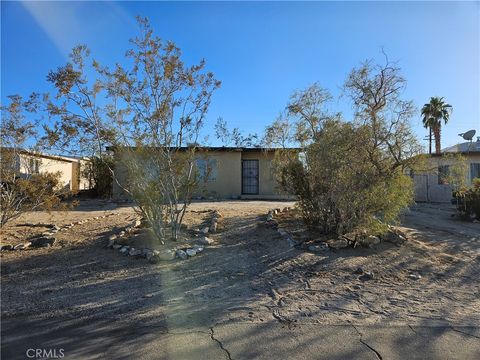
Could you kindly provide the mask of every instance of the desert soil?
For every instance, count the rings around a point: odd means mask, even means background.
[[[2,230],[2,244],[17,243],[45,228],[22,226],[26,223],[52,223],[60,226],[83,219],[92,220],[57,233],[54,247],[1,253],[2,318],[45,318],[127,320],[152,326],[180,329],[239,321],[258,323],[274,320],[289,328],[304,324],[404,324],[412,325],[439,324],[480,326],[480,224],[460,222],[453,217],[454,208],[446,205],[417,205],[404,215],[402,227],[410,239],[400,247],[384,242],[372,249],[344,249],[316,254],[292,247],[273,229],[265,225],[266,212],[270,209],[294,205],[290,202],[237,201],[193,203],[189,209],[185,221],[189,229],[198,227],[207,220],[211,210],[219,210],[223,215],[219,233],[211,235],[215,243],[193,258],[152,264],[145,260],[122,256],[117,250],[105,249],[106,238],[131,223],[137,217],[131,206],[99,201],[83,201],[74,211],[26,214]],[[361,281],[355,271],[358,267],[374,273],[374,279]],[[418,279],[411,278],[412,274],[422,276]],[[104,218],[94,218],[110,214]]]

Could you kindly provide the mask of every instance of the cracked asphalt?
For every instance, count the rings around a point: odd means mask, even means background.
[[[480,330],[476,302],[465,304],[457,313],[470,315],[455,322],[437,320],[441,316],[449,316],[449,302],[444,308],[437,305],[421,306],[423,285],[408,284],[409,288],[415,285],[416,302],[408,304],[412,317],[400,312],[393,317],[391,312],[381,316],[384,312],[373,295],[382,296],[381,292],[394,292],[392,285],[381,279],[365,287],[366,295],[361,295],[373,311],[358,306],[357,296],[352,297],[349,288],[339,293],[344,283],[355,281],[347,272],[326,275],[321,267],[287,271],[303,267],[298,255],[306,256],[272,235],[272,230],[259,226],[266,209],[284,204],[261,202],[244,202],[229,210],[231,203],[214,204],[225,214],[225,232],[214,236],[217,243],[202,254],[187,261],[153,266],[100,249],[98,242],[87,249],[53,251],[44,258],[46,263],[53,264],[53,274],[68,273],[72,280],[53,284],[50,267],[44,266],[37,280],[50,291],[39,291],[24,285],[22,277],[9,275],[7,287],[2,279],[2,312],[6,292],[23,291],[12,299],[34,294],[32,308],[44,309],[37,314],[25,308],[24,312],[2,314],[1,329],[1,359],[29,359],[29,349],[42,349],[58,355],[60,348],[66,359],[346,359],[480,359]],[[64,257],[70,266],[67,271],[55,256]],[[82,265],[87,262],[93,267],[91,272]],[[199,210],[205,205],[194,204],[191,208]],[[459,280],[466,281],[471,278],[469,273]],[[478,297],[478,293],[469,295],[468,299]],[[77,280],[83,275],[89,282]],[[341,286],[330,286],[332,280]],[[98,267],[103,273],[98,278]],[[439,234],[431,232],[432,239]],[[399,305],[400,294],[395,299]]]
[[[2,347],[2,359],[27,359],[27,355],[16,352],[19,348],[64,349],[66,359],[235,359],[384,359],[467,359],[478,360],[480,353],[480,329],[473,327],[462,328],[419,326],[369,326],[304,324],[290,329],[274,320],[260,324],[236,322],[221,324],[210,327],[198,327],[183,331],[178,331],[124,322],[112,322],[103,320],[79,322],[72,320],[51,320],[42,324],[26,319],[21,334],[3,336],[9,347]],[[4,335],[17,328],[11,328],[12,323],[8,320],[2,324]]]

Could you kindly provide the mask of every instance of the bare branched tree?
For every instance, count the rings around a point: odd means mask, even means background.
[[[217,138],[221,141],[224,146],[247,147],[259,147],[260,145],[259,136],[255,133],[249,133],[244,136],[239,128],[234,128],[231,130],[229,130],[227,123],[223,118],[218,118],[217,122],[215,125],[215,133]]]

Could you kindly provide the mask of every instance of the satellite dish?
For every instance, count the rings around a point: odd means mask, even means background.
[[[473,138],[476,133],[476,131],[474,130],[470,130],[464,133],[459,134],[459,136],[463,137],[463,139],[468,141],[472,141]]]

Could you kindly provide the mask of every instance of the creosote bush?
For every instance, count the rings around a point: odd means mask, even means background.
[[[293,94],[286,110],[271,126],[267,127],[264,142],[268,146],[281,146],[283,150],[278,151],[274,161],[275,172],[284,191],[297,195],[299,207],[306,224],[327,234],[338,235],[360,230],[372,234],[380,234],[388,230],[388,225],[396,223],[400,215],[413,200],[413,181],[406,175],[407,169],[418,169],[421,150],[408,122],[416,110],[411,102],[399,98],[405,86],[405,80],[400,74],[400,69],[386,59],[386,65],[377,65],[367,61],[348,75],[344,85],[344,95],[352,100],[354,111],[353,121],[344,121],[342,114],[329,111],[327,106],[333,98],[328,91],[316,84]],[[287,151],[286,147],[294,144],[299,148],[298,152]]]
[[[281,184],[291,192],[298,195],[300,209],[306,224],[312,227],[318,227],[323,233],[340,235],[358,228],[368,229],[373,232],[382,232],[387,229],[386,224],[394,222],[397,216],[412,200],[413,193],[412,180],[399,169],[391,171],[379,171],[371,161],[363,144],[368,138],[368,131],[363,127],[358,128],[351,124],[333,120],[326,122],[318,133],[315,141],[306,147],[304,161],[297,160],[289,162],[282,172]]]

